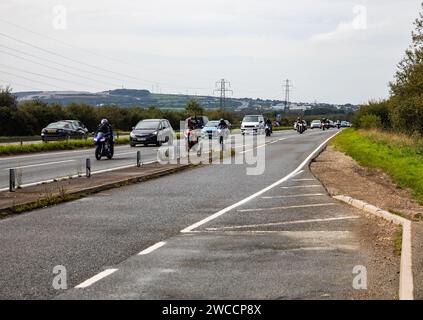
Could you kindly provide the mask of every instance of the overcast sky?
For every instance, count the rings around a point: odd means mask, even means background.
[[[421,0],[202,0],[104,0],[40,1],[18,0],[0,0],[0,86],[11,84],[15,91],[27,91],[31,89],[100,91],[117,87],[142,88],[164,93],[212,94],[217,80],[224,78],[230,80],[235,97],[254,97],[280,99],[284,97],[282,85],[284,79],[290,78],[293,83],[291,100],[307,102],[358,103],[386,97],[388,93],[387,83],[392,79],[396,66],[410,42],[412,23],[419,13]]]

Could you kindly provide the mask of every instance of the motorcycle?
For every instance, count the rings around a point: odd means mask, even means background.
[[[265,129],[265,133],[267,137],[270,137],[272,133],[271,127],[270,126],[266,124]]]
[[[109,160],[112,159],[114,153],[113,142],[108,141],[108,140],[104,133],[100,132],[98,132],[96,136],[94,138],[94,143],[96,147],[95,152],[95,156],[97,160],[101,160],[103,156],[107,157]]]
[[[304,123],[300,122],[297,122],[296,127],[297,131],[299,134],[303,134],[306,128],[305,127]]]
[[[341,128],[341,125],[338,121],[336,125],[338,130]]]

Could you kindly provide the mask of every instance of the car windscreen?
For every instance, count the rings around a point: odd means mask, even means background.
[[[243,122],[259,122],[259,117],[257,116],[246,116],[245,118],[244,116]]]
[[[47,128],[64,128],[69,129],[71,127],[69,123],[65,122],[58,122],[56,123],[52,123],[47,126]]]
[[[135,128],[137,130],[142,130],[157,129],[159,126],[160,122],[156,121],[142,121],[138,123]]]
[[[209,121],[206,125],[205,127],[217,127],[219,123],[218,121]]]

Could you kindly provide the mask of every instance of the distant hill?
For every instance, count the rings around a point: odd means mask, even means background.
[[[36,99],[48,103],[59,103],[63,105],[68,105],[72,103],[84,103],[97,106],[112,105],[117,105],[123,107],[130,107],[134,106],[145,107],[155,107],[163,109],[183,109],[191,99],[196,99],[205,109],[216,109],[220,107],[220,101],[219,97],[207,96],[195,96],[176,94],[155,94],[147,90],[129,89],[116,89],[96,93],[73,91],[40,91],[20,92],[14,93],[18,98],[19,101],[32,100]],[[243,112],[281,112],[284,108],[284,101],[276,100],[269,100],[246,98],[228,98],[225,105],[226,109]],[[298,112],[302,112],[310,114],[316,114],[313,110],[318,109],[336,113],[353,112],[357,110],[358,106],[349,104],[341,105],[334,105],[323,103],[292,103],[291,108],[293,113]]]

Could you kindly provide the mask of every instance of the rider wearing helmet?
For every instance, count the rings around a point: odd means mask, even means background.
[[[108,142],[110,147],[113,148],[114,141],[113,140],[113,130],[111,125],[107,119],[102,119],[97,130],[95,134],[97,135],[98,132],[102,132],[105,136]]]
[[[217,128],[220,129],[227,129],[228,127],[228,126],[225,120],[224,119],[220,119],[219,123]]]
[[[273,127],[272,123],[270,119],[267,119],[266,122],[266,124],[269,128],[271,133],[273,133]]]

